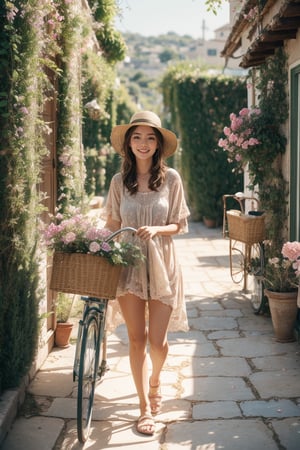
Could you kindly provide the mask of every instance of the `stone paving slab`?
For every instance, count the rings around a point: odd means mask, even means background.
[[[272,426],[277,434],[279,438],[281,444],[288,450],[299,450],[300,446],[300,419],[296,418],[289,418],[291,419],[275,420],[271,421]]]
[[[257,369],[264,371],[272,370],[279,371],[281,370],[284,371],[291,369],[299,370],[300,364],[300,357],[299,352],[297,353],[291,352],[290,354],[284,355],[271,356],[267,356],[256,358],[252,358],[252,362]]]
[[[212,332],[207,335],[207,339],[211,340],[215,340],[237,338],[239,337],[239,331],[225,330],[226,331],[220,330],[218,331]]]
[[[13,428],[2,446],[2,450],[49,450],[53,448],[58,437],[64,426],[64,421],[57,418],[46,418],[38,416],[40,417],[21,418],[14,423]]]
[[[217,301],[213,301],[210,299],[204,299],[201,301],[200,299],[197,303],[197,308],[199,311],[203,311],[207,312],[208,310],[211,314],[214,311],[224,312],[224,310],[221,306]]]
[[[261,372],[252,374],[249,378],[251,382],[255,387],[259,394],[262,398],[270,398],[276,396],[280,398],[293,398],[300,397],[300,389],[299,374],[299,370],[289,370],[291,371],[270,372],[272,371],[265,372]]]
[[[72,382],[72,370],[70,369],[65,370],[61,369],[56,369],[52,371],[39,371],[39,372],[29,387],[27,392],[37,395],[47,395],[53,397],[63,397],[71,395],[75,387],[75,383]]]
[[[237,323],[235,319],[230,317],[217,317],[207,316],[207,315],[204,317],[200,317],[196,319],[191,319],[189,320],[189,324],[193,329],[197,329],[202,331],[223,330],[228,330],[237,328]]]
[[[218,401],[214,402],[202,402],[193,406],[193,410],[192,415],[195,420],[220,419],[228,419],[235,418],[243,416],[242,415],[241,411],[237,403],[232,401]]]
[[[217,350],[212,343],[209,342],[198,345],[197,343],[193,343],[185,342],[187,343],[174,344],[170,347],[169,354],[171,356],[180,356],[184,355],[193,357],[200,356],[213,356],[218,355],[218,351]]]
[[[75,350],[75,345],[70,345],[69,347],[63,348],[54,347],[46,360],[43,364],[43,371],[48,369],[53,370],[54,366],[58,371],[59,369],[66,370],[72,370],[73,366]]]
[[[243,400],[254,399],[254,395],[243,379],[236,377],[198,377],[192,379],[192,384],[190,379],[185,379],[182,381],[183,393],[182,397],[194,401],[207,401],[230,400],[236,400],[234,401]]]
[[[127,421],[122,420],[118,421],[92,422],[90,437],[84,446],[85,450],[106,450],[112,448],[119,449],[126,448],[131,450],[136,449],[148,450],[161,449],[160,439],[164,428],[162,424],[157,423],[157,429],[154,436],[145,436],[137,433],[135,429],[136,425],[136,420],[129,420]],[[73,437],[77,434],[75,421],[70,421],[67,425],[66,435],[62,442],[60,442],[59,449],[70,450],[81,450],[83,446]]]
[[[184,427],[179,424],[171,425],[168,429],[165,438],[166,442],[164,446],[164,450],[188,449],[193,450],[213,450],[217,449],[228,450],[251,450],[255,449],[278,450],[278,447],[273,438],[272,432],[261,420],[219,420],[215,421],[210,420],[206,421],[196,421],[192,423],[186,423]]]
[[[296,404],[289,400],[283,399],[278,400],[262,401],[253,401],[241,402],[240,406],[244,415],[248,417],[262,417],[271,418],[275,417],[279,418],[286,417],[295,417],[300,416],[300,406]]]
[[[221,318],[227,317],[240,318],[244,315],[243,314],[240,310],[230,309],[221,309],[219,310],[210,310],[209,314],[211,318],[212,317],[223,317]],[[200,312],[202,309],[203,308],[200,308]]]
[[[218,376],[235,376],[244,377],[248,376],[251,372],[251,368],[247,362],[244,358],[236,357],[226,357],[206,358],[204,357],[200,358],[194,357],[192,364],[186,367],[181,370],[181,374],[185,377]]]
[[[191,343],[199,344],[199,346],[208,342],[207,338],[203,332],[198,330],[194,330],[190,329],[190,330],[184,333],[183,332],[177,333],[170,333],[168,337],[168,340],[170,344],[169,355],[173,348],[176,344],[180,344]]]
[[[224,356],[241,356],[246,358],[250,358],[262,356],[279,355],[289,350],[288,346],[296,350],[298,347],[295,343],[287,344],[281,344],[274,341],[272,335],[259,335],[255,336],[250,336],[236,339],[218,340],[217,344],[220,348],[221,354]]]
[[[244,331],[252,331],[257,330],[264,331],[268,331],[268,332],[272,331],[272,325],[271,321],[269,317],[260,316],[256,316],[252,314],[250,317],[244,317],[238,318],[238,324],[240,329]]]

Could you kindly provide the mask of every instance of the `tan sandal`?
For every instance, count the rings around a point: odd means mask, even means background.
[[[150,403],[151,411],[152,415],[156,415],[161,411],[162,401],[161,388],[159,383],[157,386],[151,386],[150,382],[149,384],[149,393],[148,395]]]
[[[155,423],[152,416],[145,414],[147,415],[140,416],[138,420],[136,428],[139,433],[146,435],[153,435],[155,431]]]

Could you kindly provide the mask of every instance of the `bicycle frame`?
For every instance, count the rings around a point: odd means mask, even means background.
[[[263,292],[264,252],[263,242],[259,242],[250,244],[232,238],[229,232],[226,211],[227,213],[227,200],[230,198],[234,199],[239,205],[240,210],[244,215],[246,201],[250,202],[252,211],[259,208],[259,202],[257,198],[253,197],[249,197],[242,193],[238,193],[234,194],[227,194],[223,195],[223,237],[229,238],[229,254],[230,272],[233,282],[238,284],[243,283],[243,291],[248,293],[248,275],[251,283],[250,291],[251,295],[251,303],[254,310],[255,314],[264,313],[267,309],[267,302]],[[254,272],[249,272],[249,269],[252,259],[257,260],[258,266]]]

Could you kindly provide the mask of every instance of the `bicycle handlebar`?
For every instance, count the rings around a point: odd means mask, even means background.
[[[135,228],[131,227],[124,227],[112,233],[109,237],[104,240],[107,242],[108,242],[118,235],[126,231],[131,231],[135,233],[137,230]]]
[[[223,200],[225,200],[227,198],[233,198],[239,202],[241,201],[248,200],[253,200],[257,202],[258,202],[258,199],[254,197],[246,196],[246,194],[239,192],[235,194],[224,194],[223,196]]]

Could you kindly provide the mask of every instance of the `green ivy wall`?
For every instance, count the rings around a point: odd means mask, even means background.
[[[43,120],[44,103],[53,96],[57,97],[58,113],[57,147],[58,205],[61,210],[68,204],[78,205],[86,198],[85,179],[87,168],[85,164],[85,149],[82,143],[82,116],[85,99],[96,98],[103,112],[109,112],[104,121],[98,121],[94,129],[93,137],[103,133],[102,141],[107,137],[116,118],[114,63],[125,56],[125,45],[121,37],[112,27],[112,19],[117,10],[115,0],[89,0],[94,16],[82,9],[82,1],[52,0],[17,0],[0,2],[0,127],[1,131],[0,148],[0,391],[17,386],[31,366],[35,356],[41,323],[44,319],[40,316],[39,305],[42,300],[45,304],[45,289],[40,278],[40,268],[44,265],[39,249],[39,225],[40,215],[43,210],[43,194],[38,188],[43,178],[42,166],[47,150],[44,139],[45,133],[49,133],[49,126]],[[98,18],[105,25],[98,43],[102,50],[92,64],[88,42]],[[50,71],[59,85],[56,93],[47,76]],[[99,149],[91,142],[91,148]]]

